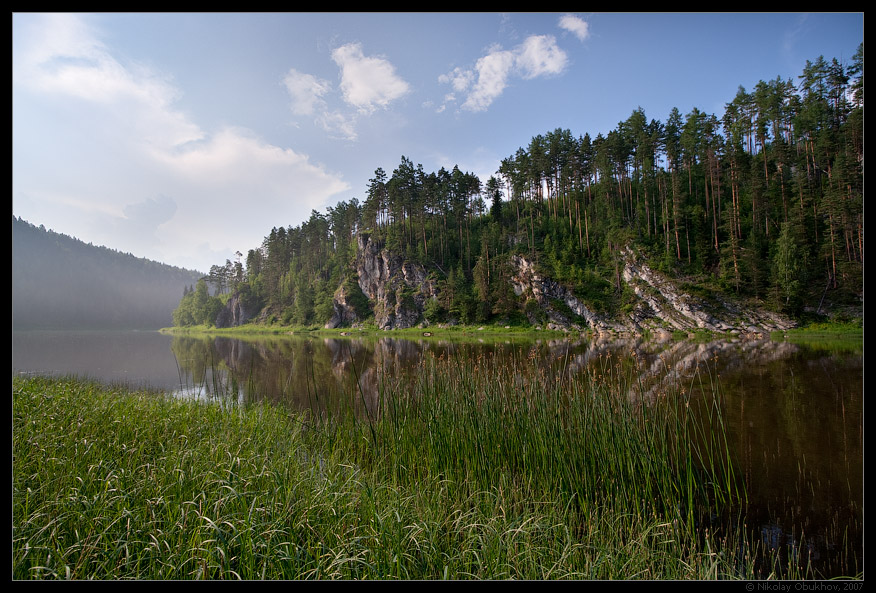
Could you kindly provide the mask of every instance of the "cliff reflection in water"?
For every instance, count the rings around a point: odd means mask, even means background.
[[[461,360],[490,357],[494,363],[508,365],[508,371],[524,381],[586,376],[587,380],[614,380],[630,392],[630,397],[648,402],[669,394],[709,387],[719,377],[771,375],[770,366],[796,357],[802,348],[792,343],[767,340],[659,341],[638,338],[618,339],[493,340],[463,341],[393,338],[336,338],[292,337],[246,340],[223,337],[200,337],[176,336],[171,346],[181,371],[182,390],[190,394],[219,392],[235,386],[235,398],[242,402],[271,401],[301,409],[326,410],[324,404],[345,396],[348,401],[368,404],[370,412],[377,412],[380,389],[389,385],[402,387],[422,370],[423,363],[431,357]],[[853,367],[860,354],[852,354]]]

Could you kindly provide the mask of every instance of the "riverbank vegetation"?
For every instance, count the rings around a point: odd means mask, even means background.
[[[162,328],[161,333],[176,335],[232,336],[244,339],[249,336],[284,335],[334,337],[368,337],[373,336],[384,337],[388,335],[388,330],[382,330],[373,324],[365,323],[352,327],[325,328],[317,325],[304,326],[290,325],[269,325],[252,323],[226,328],[217,328],[208,324],[190,326]],[[453,338],[497,336],[510,337],[514,336],[535,338],[548,336],[553,337],[566,336],[570,334],[561,330],[536,327],[527,325],[505,326],[487,324],[483,325],[460,325],[419,327],[390,330],[393,337],[416,339],[432,337]]]
[[[364,323],[351,328],[341,327],[328,329],[320,326],[270,325],[251,323],[227,328],[217,328],[208,324],[162,328],[161,333],[182,336],[222,336],[240,339],[255,338],[262,339],[268,336],[307,336],[331,338],[378,338],[388,336],[418,340],[431,338],[456,340],[496,338],[536,340],[546,338],[595,337],[591,331],[573,332],[527,325],[504,326],[496,324],[435,326],[388,330],[381,330],[372,324]],[[834,341],[854,347],[863,343],[863,320],[857,319],[849,322],[822,322],[805,324],[793,329],[771,332],[768,337],[774,341],[788,341],[800,343],[811,343],[823,341]],[[709,341],[716,339],[741,339],[738,335],[699,330],[691,332],[678,330],[665,335],[660,338],[665,339],[667,335],[673,340]],[[645,340],[654,338],[653,332],[646,331],[635,336]],[[624,338],[624,334],[616,334],[616,338]]]
[[[438,295],[425,304],[423,315],[432,325],[449,322],[470,325],[532,322],[531,302],[511,290],[512,258],[524,255],[541,273],[568,288],[589,310],[608,318],[630,313],[635,297],[621,277],[621,252],[628,247],[693,293],[733,296],[803,320],[825,320],[827,313],[861,315],[863,287],[863,46],[847,65],[821,57],[807,64],[796,80],[779,78],[737,90],[721,114],[673,109],[663,121],[649,118],[641,107],[606,134],[592,135],[559,128],[536,136],[508,156],[487,182],[457,168],[428,172],[405,156],[391,174],[379,166],[365,188],[364,198],[341,202],[295,227],[274,226],[261,245],[213,267],[202,282],[188,288],[174,316],[175,326],[213,324],[225,298],[232,292],[257,323],[321,327],[333,316],[335,295],[342,289],[348,306],[367,320],[369,308],[393,303],[370,303],[358,287],[354,263],[358,238],[365,232],[393,255],[423,266]]]
[[[815,348],[841,350],[859,350],[863,348],[864,338],[863,319],[857,319],[849,322],[839,323],[814,323],[784,332],[776,338],[797,344],[804,344],[810,347]]]
[[[585,380],[542,374],[525,379],[486,359],[467,361],[426,359],[414,390],[401,390],[387,377],[378,403],[351,392],[347,403],[321,417],[265,404],[238,406],[232,394],[219,392],[212,404],[72,379],[13,378],[13,578],[265,579],[707,579],[806,575],[806,567],[773,566],[734,524],[732,509],[746,494],[725,446],[719,398],[700,406],[682,392],[644,406],[629,397],[623,368],[609,361]]]

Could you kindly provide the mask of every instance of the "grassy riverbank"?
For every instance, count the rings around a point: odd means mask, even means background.
[[[372,324],[363,324],[354,328],[343,327],[330,329],[319,326],[303,326],[252,323],[230,328],[217,328],[205,325],[162,328],[161,333],[180,335],[204,334],[243,337],[250,335],[289,335],[304,336],[349,337],[389,336],[404,338],[440,337],[445,338],[468,338],[504,336],[521,337],[568,336],[568,332],[538,328],[528,325],[503,326],[497,325],[466,325],[415,327],[403,329],[383,330]]]
[[[221,329],[206,325],[162,328],[161,333],[177,335],[219,335],[236,337],[282,335],[334,337],[392,337],[418,339],[427,338],[454,339],[471,339],[505,337],[530,339],[564,337],[593,334],[588,330],[581,332],[568,332],[529,325],[465,325],[417,327],[404,329],[382,330],[373,325],[365,324],[352,328],[342,328],[326,329],[321,326],[303,326],[249,323],[241,326]],[[851,322],[829,322],[805,323],[794,329],[772,332],[769,337],[775,341],[792,341],[804,343],[823,341],[863,341],[863,320],[857,319]],[[671,332],[674,340],[707,340],[725,338],[735,340],[738,336],[701,330]],[[642,337],[647,339],[651,332],[646,332]]]
[[[797,328],[772,334],[771,339],[775,341],[783,341],[813,349],[828,351],[863,351],[864,340],[863,319],[858,319],[852,322],[818,323],[808,323]]]
[[[178,401],[159,394],[98,385],[75,379],[13,378],[13,578],[182,579],[704,579],[753,577],[755,554],[732,533],[704,526],[698,518],[705,507],[717,515],[742,493],[724,446],[719,403],[694,420],[684,394],[642,407],[633,403],[624,388],[613,388],[623,371],[608,365],[580,382],[554,375],[526,381],[489,360],[458,361],[426,360],[417,386],[407,392],[386,381],[381,403],[366,405],[352,392],[349,406],[324,419],[265,405],[239,406]]]

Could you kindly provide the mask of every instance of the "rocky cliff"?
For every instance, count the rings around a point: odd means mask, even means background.
[[[647,331],[653,334],[699,330],[746,335],[756,335],[789,328],[795,325],[790,320],[756,307],[747,307],[719,295],[696,296],[681,289],[678,283],[652,269],[627,248],[621,254],[623,265],[621,277],[636,295],[637,301],[629,311],[618,317],[611,318],[592,310],[566,286],[540,273],[535,263],[524,256],[511,256],[511,285],[532,324],[567,331],[591,331],[597,334],[640,334]],[[359,288],[371,305],[376,325],[381,329],[409,328],[421,324],[427,300],[438,297],[437,283],[422,264],[408,261],[387,249],[384,243],[367,233],[361,233],[358,238],[358,252],[355,265]],[[326,324],[327,328],[350,325],[362,319],[350,304],[349,289],[341,286],[335,294],[333,318]]]
[[[353,299],[349,286],[345,283],[338,287],[334,294],[332,303],[333,311],[331,318],[325,325],[325,329],[331,329],[339,327],[348,327],[360,321],[360,316],[354,304]]]
[[[690,332],[698,330],[745,335],[758,335],[791,328],[794,324],[791,320],[758,307],[746,306],[730,300],[724,296],[712,294],[707,297],[699,297],[682,290],[676,282],[650,268],[629,249],[621,251],[623,266],[621,277],[637,296],[637,301],[629,312],[615,318],[609,318],[593,311],[570,290],[550,278],[542,276],[533,262],[522,256],[512,256],[512,263],[516,271],[512,279],[515,294],[533,300],[538,306],[537,312],[546,317],[548,329],[573,330],[588,329],[598,334],[609,333],[641,334],[646,331],[655,334],[683,331]],[[535,323],[534,315],[530,314],[530,321]]]
[[[599,333],[623,331],[627,329],[623,324],[604,317],[591,310],[568,289],[550,278],[542,276],[533,262],[525,257],[516,255],[511,258],[513,273],[511,281],[515,295],[525,300],[530,300],[537,305],[536,309],[526,308],[530,323],[539,325],[539,316],[546,316],[548,329],[579,330],[589,329]]]
[[[757,307],[744,306],[721,295],[713,294],[708,298],[696,297],[680,289],[677,284],[638,260],[629,248],[621,252],[624,263],[622,276],[624,281],[631,287],[640,300],[640,304],[629,318],[628,323],[633,329],[667,329],[688,331],[697,329],[718,332],[726,332],[746,334],[757,334],[788,329],[795,324],[782,316]]]
[[[358,287],[369,300],[377,327],[381,329],[400,329],[413,327],[420,323],[427,300],[436,297],[438,293],[435,280],[429,276],[423,265],[409,261],[387,249],[382,241],[365,232],[358,234],[358,249],[355,265]],[[333,303],[334,314],[325,327],[330,328],[349,324],[359,320],[356,312],[349,302],[350,298],[349,290],[343,286],[337,290]]]
[[[228,301],[225,306],[218,314],[215,323],[217,328],[235,327],[244,324],[259,314],[259,308],[248,303],[246,298],[239,293],[233,295]]]

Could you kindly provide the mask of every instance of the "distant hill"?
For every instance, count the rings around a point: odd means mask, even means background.
[[[172,313],[179,303],[185,289],[194,285],[203,273],[171,266],[107,248],[84,243],[78,239],[36,226],[13,216],[12,235],[12,272],[13,328],[18,329],[157,329],[172,325]]]

